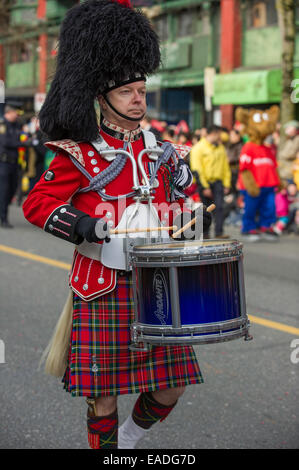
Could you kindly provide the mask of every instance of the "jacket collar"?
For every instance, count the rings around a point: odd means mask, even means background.
[[[130,131],[111,123],[107,120],[104,118],[101,124],[101,130],[105,133],[115,138],[125,142],[133,142],[137,140],[141,137],[141,133],[142,131],[140,125],[134,130]]]

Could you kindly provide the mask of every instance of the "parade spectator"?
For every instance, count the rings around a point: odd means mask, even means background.
[[[198,143],[200,139],[200,137],[196,132],[195,130],[192,134],[191,142],[193,147],[196,143]]]
[[[29,189],[28,178],[26,178],[26,169],[28,165],[29,159],[30,161],[30,156],[32,149],[30,146],[25,146],[25,141],[28,145],[30,144],[31,136],[29,129],[28,123],[24,123],[22,127],[20,137],[20,145],[18,148],[18,181],[17,188],[15,193],[17,206],[21,206],[23,199],[23,197]]]
[[[161,141],[161,133],[157,128],[152,126],[152,120],[149,116],[145,116],[140,123],[141,127],[143,130],[152,132],[155,136],[158,141]]]
[[[175,131],[173,127],[169,126],[167,126],[164,130],[162,134],[162,140],[165,141],[174,142],[175,140]]]
[[[293,180],[297,188],[297,191],[299,191],[299,149],[296,154],[296,158],[295,161],[293,165],[292,171],[293,175]]]
[[[186,121],[184,120],[180,120],[176,126],[175,129],[175,135],[177,136],[181,133],[189,133],[190,131],[189,127]]]
[[[32,146],[34,153],[34,166],[32,175],[30,179],[30,190],[32,189],[43,173],[45,168],[45,156],[47,152],[47,148],[43,145],[46,141],[46,140],[41,131],[39,127],[39,119],[36,122],[36,127],[34,132],[32,136]]]
[[[238,193],[236,186],[237,181],[238,177],[239,165],[239,161],[241,150],[244,144],[239,131],[233,128],[229,134],[229,142],[226,148],[230,167],[232,178],[231,185],[232,191],[234,194]]]
[[[276,123],[276,128],[274,132],[265,138],[264,145],[269,146],[275,154],[276,155],[277,155],[277,151],[279,147],[280,137],[280,123]]]
[[[197,129],[195,131],[195,135],[196,133],[199,137],[199,141],[202,138],[207,136],[207,128],[205,127],[201,127],[203,128]]]
[[[237,183],[239,168],[239,161],[241,150],[244,144],[240,133],[237,129],[233,128],[229,133],[229,141],[226,147],[231,173],[231,193],[225,197],[224,218],[227,224],[239,225],[241,218],[239,203],[239,192],[237,188]]]
[[[224,217],[223,213],[224,203],[224,195],[229,193],[231,182],[231,174],[227,154],[223,144],[219,143],[222,129],[219,126],[213,125],[207,130],[207,136],[202,138],[196,145],[192,147],[190,155],[190,167],[199,184],[199,192],[201,200],[206,206],[210,205],[214,201],[216,205],[215,216],[214,214],[215,224],[215,238],[229,238],[223,232],[223,227]],[[205,232],[204,237],[209,239],[209,233]]]
[[[297,235],[299,235],[299,192],[296,185],[296,194],[294,198],[294,200],[289,207],[289,223],[286,229],[288,233],[293,233]]]
[[[274,232],[281,235],[290,222],[290,208],[291,204],[295,202],[296,195],[297,193],[297,189],[295,184],[291,183],[287,187],[280,190],[276,192],[275,199],[275,203],[277,220],[273,227]]]
[[[18,160],[19,156],[18,150],[21,145],[20,137],[21,133],[21,127],[18,121],[20,104],[12,102],[6,104],[4,110],[4,118],[0,122],[0,223],[2,228],[13,228],[8,219],[8,209],[17,189],[19,178]]]
[[[249,141],[249,137],[246,131],[245,132],[245,127],[244,123],[240,122],[241,121],[236,121],[234,124],[233,129],[238,131],[240,133],[243,143],[243,144]]]
[[[189,132],[180,132],[177,137],[176,142],[180,145],[186,145],[191,147],[192,145],[192,140],[191,133]]]
[[[278,161],[280,178],[286,182],[292,181],[293,177],[292,170],[296,155],[299,150],[299,122],[294,120],[289,122],[284,126],[284,130],[287,137],[286,141],[278,153]]]
[[[223,144],[226,149],[229,142],[229,132],[227,128],[223,127],[221,129],[219,143],[221,143]]]

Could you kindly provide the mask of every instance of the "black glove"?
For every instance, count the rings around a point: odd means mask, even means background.
[[[172,225],[178,225],[178,228],[182,228],[185,225],[195,217],[202,217],[202,231],[203,233],[207,232],[210,226],[212,221],[212,217],[211,213],[207,212],[206,206],[201,206],[196,209],[190,213],[191,212],[184,212],[176,217]],[[199,239],[202,234],[196,231],[196,225],[194,225],[188,228],[177,237],[174,239],[179,240],[186,240]],[[197,226],[198,228],[198,221]]]
[[[87,215],[79,220],[76,225],[75,229],[76,233],[86,239],[90,243],[94,242],[98,242],[100,240],[104,240],[109,243],[110,239],[109,234],[107,223],[103,219],[97,218],[93,218]]]

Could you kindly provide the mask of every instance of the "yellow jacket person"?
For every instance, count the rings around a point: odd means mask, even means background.
[[[204,188],[209,188],[211,183],[213,183],[218,180],[222,181],[224,187],[230,188],[231,182],[231,172],[226,151],[224,145],[220,144],[216,146],[205,138],[203,138],[191,149],[190,160],[190,166],[192,171],[196,171],[199,176],[201,184]]]
[[[223,233],[223,227],[224,215],[223,211],[224,201],[224,195],[229,192],[231,184],[231,172],[227,154],[224,146],[221,142],[221,134],[222,130],[219,126],[213,125],[207,131],[207,136],[203,138],[191,149],[190,158],[190,166],[192,171],[195,175],[199,188],[198,188],[200,197],[203,204],[208,205],[213,201],[216,205],[216,210],[214,215],[215,219],[215,238],[227,238]],[[204,238],[209,238],[209,232],[204,232]]]

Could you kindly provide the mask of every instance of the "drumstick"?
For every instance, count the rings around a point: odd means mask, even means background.
[[[173,234],[172,233],[172,238],[176,238],[183,232],[188,228],[190,228],[193,224],[194,226],[196,219],[197,221],[197,217],[194,217],[193,219],[186,224],[180,229]],[[207,209],[207,212],[212,212],[216,207],[216,205],[215,204],[211,204]]]
[[[148,232],[154,231],[171,230],[177,230],[177,226],[173,225],[175,226],[156,227],[148,228],[139,228],[119,229],[114,229],[110,230],[110,234],[124,234],[129,233]]]

